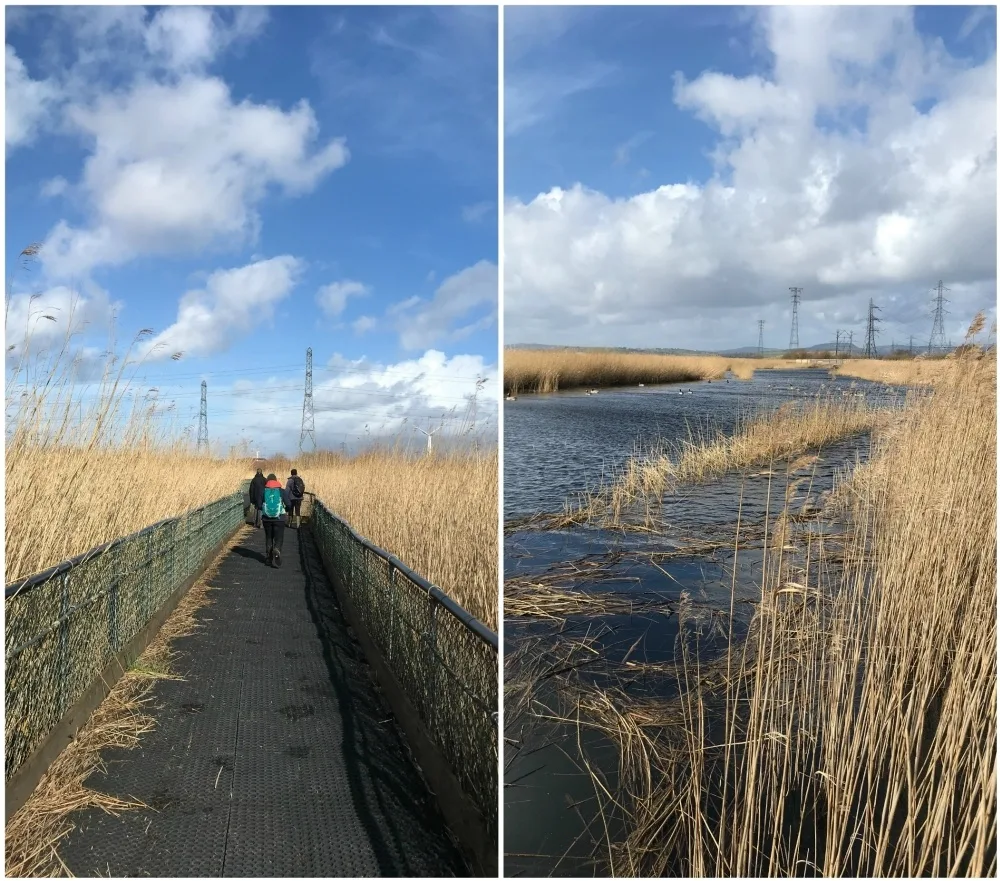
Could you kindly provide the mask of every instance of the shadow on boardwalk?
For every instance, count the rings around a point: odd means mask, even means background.
[[[90,778],[89,787],[151,805],[113,817],[95,809],[73,815],[77,827],[60,846],[61,857],[75,875],[188,877],[195,876],[441,876],[469,874],[378,690],[359,645],[352,639],[308,531],[286,530],[283,567],[277,571],[263,564],[263,531],[255,530],[227,554],[212,582],[211,604],[197,614],[204,627],[175,643],[182,656],[175,665],[185,680],[158,682],[152,696],[157,729],[143,737],[137,749],[105,751],[106,771]]]

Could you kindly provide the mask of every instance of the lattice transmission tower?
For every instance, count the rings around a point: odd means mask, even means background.
[[[307,436],[311,441],[313,450],[316,449],[313,396],[313,354],[310,346],[306,353],[306,363],[305,386],[299,448],[302,453]]]
[[[200,404],[199,425],[197,441],[197,449],[198,453],[207,453],[209,449],[207,422],[207,383],[204,379],[201,383],[201,397]]]
[[[801,299],[802,287],[790,287],[789,290],[792,295],[792,318],[789,349],[797,349],[799,345],[798,312],[798,306]]]
[[[765,322],[764,320],[758,320],[757,322],[759,331],[758,338],[757,353],[758,357],[763,357],[763,353],[764,349],[763,344],[763,330]]]
[[[944,308],[945,303],[949,302],[943,294],[950,289],[944,288],[943,281],[939,281],[936,289],[933,325],[928,347],[928,354],[932,354],[935,349],[941,350],[945,348],[944,315],[948,313]]]
[[[867,324],[865,351],[865,358],[869,359],[874,358],[878,358],[877,347],[876,348],[875,338],[878,333],[877,324],[881,322],[881,319],[877,318],[875,313],[881,310],[874,305],[874,301],[870,299]]]

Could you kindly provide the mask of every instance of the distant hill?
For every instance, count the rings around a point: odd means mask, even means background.
[[[720,355],[750,357],[757,355],[757,346],[745,346],[739,348],[723,350],[716,353]],[[837,346],[835,342],[798,347],[805,351],[827,351],[832,352],[837,351]],[[772,349],[764,348],[765,357],[777,357],[785,353],[788,349]],[[849,346],[845,343],[841,343],[838,350],[843,353],[847,353]],[[861,350],[858,346],[854,346],[852,352],[860,352]]]

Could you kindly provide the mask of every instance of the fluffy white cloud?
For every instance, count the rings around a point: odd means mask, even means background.
[[[5,66],[6,85],[5,106],[5,138],[7,151],[32,142],[58,99],[60,90],[57,84],[50,79],[34,79],[30,77],[24,64],[11,46],[7,44]]]
[[[439,287],[430,301],[414,296],[392,306],[388,311],[395,321],[401,344],[407,350],[423,349],[445,340],[456,341],[495,323],[498,300],[498,275],[496,265],[488,261],[481,261],[447,278]]]
[[[329,317],[334,318],[339,316],[344,310],[350,297],[366,296],[370,292],[368,287],[358,281],[346,280],[345,281],[335,282],[321,287],[317,294],[316,300],[322,311]]]
[[[176,352],[182,352],[186,355],[209,355],[226,350],[236,333],[246,332],[271,318],[275,305],[289,294],[295,285],[302,268],[300,260],[286,255],[256,262],[234,269],[216,271],[209,276],[204,288],[187,291],[180,300],[177,322],[142,345],[140,355],[151,361],[168,358]]]
[[[69,350],[77,348],[73,342],[79,335],[96,326],[107,327],[120,305],[112,302],[105,290],[90,282],[85,282],[81,290],[59,285],[34,294],[18,291],[9,297],[6,305],[5,342],[8,364],[21,358],[24,354],[48,351],[53,354],[64,346]]]
[[[273,184],[292,194],[310,190],[323,176],[347,162],[348,150],[340,138],[313,150],[319,127],[310,106],[303,101],[287,112],[276,107],[233,101],[225,82],[214,78],[186,77],[172,84],[142,82],[126,92],[104,95],[91,105],[70,107],[67,115],[73,126],[95,146],[84,167],[81,189],[91,205],[94,217],[91,226],[79,230],[61,221],[50,234],[42,253],[46,270],[56,275],[84,274],[99,265],[122,264],[140,255],[198,251],[217,245],[238,245],[254,239],[260,220],[255,208]]]
[[[426,438],[415,429],[442,426],[434,441],[479,439],[480,443],[496,443],[499,387],[496,365],[487,364],[478,356],[461,355],[450,358],[438,351],[430,350],[419,357],[395,363],[353,361],[337,356],[315,369],[313,392],[317,444],[324,449],[353,449],[375,441],[407,444],[422,450]],[[212,439],[227,446],[243,437],[264,453],[283,451],[290,454],[298,449],[302,402],[302,382],[290,383],[287,378],[240,381],[230,387],[218,387],[208,377]],[[169,401],[170,393],[164,389],[160,398]]]
[[[32,10],[32,17],[46,17],[46,29],[51,37],[69,34],[64,46],[56,39],[49,41],[39,61],[46,65],[48,76],[32,79],[12,46],[6,45],[6,142],[8,151],[31,143],[42,126],[60,127],[62,112],[70,102],[90,102],[105,89],[111,91],[110,80],[123,75],[129,80],[174,76],[204,69],[228,49],[252,39],[260,33],[267,20],[267,11],[257,6],[232,10],[191,7],[165,7],[152,14],[141,7],[56,7]],[[9,32],[25,24],[26,15],[15,16],[8,12]]]
[[[759,25],[774,62],[770,75],[739,78],[714,72],[675,81],[674,101],[717,129],[716,175],[704,184],[666,184],[630,198],[615,199],[582,186],[548,191],[526,203],[512,199],[505,208],[505,321],[507,342],[603,343],[689,347],[754,344],[756,317],[787,328],[787,286],[805,286],[800,339],[804,343],[832,340],[837,321],[854,320],[870,295],[890,307],[884,316],[898,327],[930,328],[927,290],[938,278],[971,295],[968,308],[988,307],[996,297],[996,58],[972,67],[947,56],[938,40],[924,40],[914,28],[911,9],[863,7],[775,7],[761,10]]]
[[[88,152],[79,181],[70,181],[87,218],[84,224],[57,223],[47,237],[41,260],[52,281],[84,277],[97,267],[124,264],[137,257],[198,252],[254,242],[260,227],[259,204],[273,188],[292,196],[312,191],[329,173],[345,164],[350,157],[342,138],[321,138],[315,113],[304,99],[289,108],[234,99],[225,83],[207,71],[223,54],[258,36],[267,20],[266,10],[186,7],[164,7],[153,13],[138,7],[59,7],[36,12],[51,33],[36,61],[47,77],[33,80],[11,46],[7,46],[7,149],[30,142],[42,126],[78,140]]]
[[[143,39],[151,57],[166,67],[175,70],[186,70],[203,67],[212,61],[224,50],[234,43],[252,38],[260,33],[267,20],[267,11],[257,7],[237,8],[231,21],[223,21],[217,10],[195,7],[164,7],[155,14],[143,32]]]

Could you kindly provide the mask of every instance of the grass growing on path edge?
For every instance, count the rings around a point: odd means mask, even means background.
[[[9,877],[70,877],[71,873],[59,857],[58,844],[74,827],[71,816],[75,811],[96,807],[113,814],[148,807],[142,802],[121,800],[86,787],[86,779],[103,768],[101,751],[111,747],[134,748],[143,734],[150,732],[155,726],[153,718],[146,712],[152,689],[158,679],[175,677],[172,666],[177,656],[171,644],[177,639],[192,633],[200,626],[195,613],[211,604],[209,583],[226,554],[250,532],[250,527],[243,527],[184,597],[131,669],[126,672],[68,745],[53,762],[28,800],[7,822],[5,833],[5,874]]]

